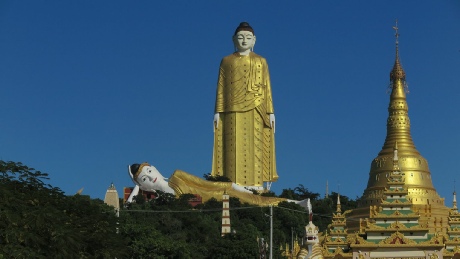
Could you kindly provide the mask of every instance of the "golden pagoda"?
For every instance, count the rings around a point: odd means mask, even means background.
[[[406,75],[402,67],[399,57],[399,36],[397,22],[395,28],[396,44],[396,56],[394,66],[390,73],[390,86],[391,90],[389,107],[388,108],[389,115],[387,121],[387,135],[383,146],[377,157],[371,163],[371,165],[367,187],[364,192],[357,209],[353,210],[349,217],[348,226],[350,232],[359,231],[359,221],[370,217],[370,207],[380,207],[384,201],[385,193],[389,186],[387,179],[390,174],[394,169],[393,164],[394,148],[396,145],[399,158],[398,165],[400,170],[404,175],[403,187],[407,192],[407,200],[412,206],[412,210],[420,214],[419,223],[423,225],[427,225],[430,233],[434,233],[440,231],[445,233],[447,226],[449,210],[444,204],[444,198],[440,197],[433,185],[430,172],[427,161],[416,148],[412,139],[410,128],[410,122],[408,114],[408,106],[406,98],[407,87],[406,80]]]
[[[445,242],[446,245],[443,254],[443,258],[460,259],[460,214],[457,207],[456,193],[454,190],[453,197],[453,207],[450,209],[448,221],[447,238],[448,238]]]
[[[329,234],[326,229],[325,238],[321,241],[323,249],[323,255],[325,259],[331,258],[335,258],[341,256],[340,258],[352,258],[352,254],[350,251],[350,247],[348,241],[348,231],[346,227],[346,214],[351,211],[347,211],[344,213],[342,213],[340,199],[340,193],[337,198],[336,213],[333,213],[332,219],[332,223],[328,225]]]
[[[375,206],[369,206],[369,211],[370,217],[361,223],[359,232],[350,236],[350,246],[353,251],[354,259],[361,253],[364,257],[368,256],[372,258],[425,258],[426,255],[432,255],[436,258],[440,258],[446,237],[442,234],[436,233],[429,233],[428,225],[419,223],[420,216],[418,212],[414,212],[411,208],[412,204],[408,199],[408,192],[405,186],[405,177],[408,177],[400,169],[399,164],[397,143],[395,143],[393,154],[393,169],[386,178],[387,186],[384,191],[384,197],[379,207]]]
[[[398,29],[396,24],[396,56],[394,67],[390,73],[391,89],[390,102],[388,110],[389,114],[387,122],[387,135],[383,146],[377,157],[372,161],[369,176],[368,184],[359,202],[358,208],[342,213],[339,197],[337,203],[337,209],[332,218],[332,222],[328,227],[328,232],[320,239],[321,253],[313,255],[316,247],[309,247],[308,252],[313,256],[297,257],[304,259],[344,259],[348,258],[359,259],[403,259],[460,259],[460,215],[457,208],[456,195],[454,190],[453,208],[449,208],[444,205],[444,199],[439,196],[432,183],[427,161],[415,147],[410,132],[410,125],[406,95],[407,86],[405,79],[405,74],[399,59]]]

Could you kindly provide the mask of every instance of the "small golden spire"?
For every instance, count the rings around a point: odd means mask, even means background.
[[[337,207],[336,211],[339,215],[341,212],[341,206],[340,199],[340,195],[338,192],[337,201]]]
[[[395,172],[399,172],[400,170],[399,165],[398,148],[397,141],[395,141],[394,149],[393,153],[394,151],[393,160],[393,171]]]
[[[399,28],[398,27],[398,21],[396,18],[395,22],[395,26],[393,26],[394,31],[395,30],[396,46],[397,48],[399,43],[398,39],[400,34],[398,32]]]
[[[399,59],[399,52],[397,47],[396,50],[396,58],[395,63],[392,70],[390,74],[390,78],[391,82],[393,82],[399,80],[405,81],[405,77],[406,75],[404,70],[403,69]]]
[[[415,155],[419,156],[420,154],[416,149],[410,133],[410,120],[408,114],[408,107],[406,97],[406,92],[405,73],[399,61],[399,29],[396,20],[396,26],[394,26],[396,41],[396,53],[394,66],[390,73],[390,82],[391,86],[390,103],[388,108],[389,116],[387,120],[387,134],[384,145],[378,156],[394,153],[395,142],[398,141],[399,143],[398,151],[399,155]]]
[[[396,43],[395,41],[396,47],[396,57],[394,66],[390,74],[390,78],[391,82],[393,82],[399,79],[405,81],[405,73],[400,63],[399,54],[399,35],[400,37],[398,25],[396,19],[396,25],[392,27],[395,31],[395,33]]]
[[[456,210],[457,210],[457,203],[456,196],[455,183],[455,179],[454,181],[454,185],[453,200],[453,209]]]
[[[454,190],[453,197],[453,209],[457,209],[456,193]]]

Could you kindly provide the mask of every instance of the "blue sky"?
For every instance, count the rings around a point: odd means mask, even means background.
[[[18,161],[50,174],[50,183],[71,195],[84,186],[84,193],[94,198],[103,198],[107,187],[113,182],[121,194],[123,186],[133,186],[126,171],[129,164],[148,161],[168,177],[178,168],[201,177],[211,169],[213,132],[212,125],[218,67],[221,59],[233,51],[231,36],[239,22],[248,21],[254,28],[257,38],[255,52],[265,57],[270,67],[277,123],[276,140],[279,181],[273,184],[273,190],[279,194],[283,188],[293,188],[302,184],[310,190],[324,195],[327,180],[331,191],[338,191],[352,198],[361,195],[367,184],[370,164],[382,147],[386,133],[389,75],[395,55],[394,23],[397,18],[400,30],[400,56],[409,86],[408,100],[412,134],[416,147],[429,162],[434,186],[450,207],[455,180],[459,183],[460,104],[460,1],[289,1],[284,4],[274,1],[1,1],[0,9],[0,159]]]

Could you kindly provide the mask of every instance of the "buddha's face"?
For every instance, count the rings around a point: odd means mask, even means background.
[[[239,52],[240,51],[241,52],[249,50],[254,47],[256,38],[251,31],[239,31],[233,36],[233,40],[235,45]]]
[[[141,189],[146,190],[155,190],[159,188],[160,182],[164,181],[163,177],[157,169],[153,166],[144,166],[139,174],[135,180],[139,185]]]

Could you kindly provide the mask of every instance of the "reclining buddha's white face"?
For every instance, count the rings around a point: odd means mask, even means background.
[[[144,165],[146,166],[142,166],[141,170],[137,177],[133,180],[139,185],[140,189],[148,191],[161,189],[162,184],[166,182],[163,177],[157,169],[153,166],[149,165]],[[133,177],[132,173],[131,176]]]

